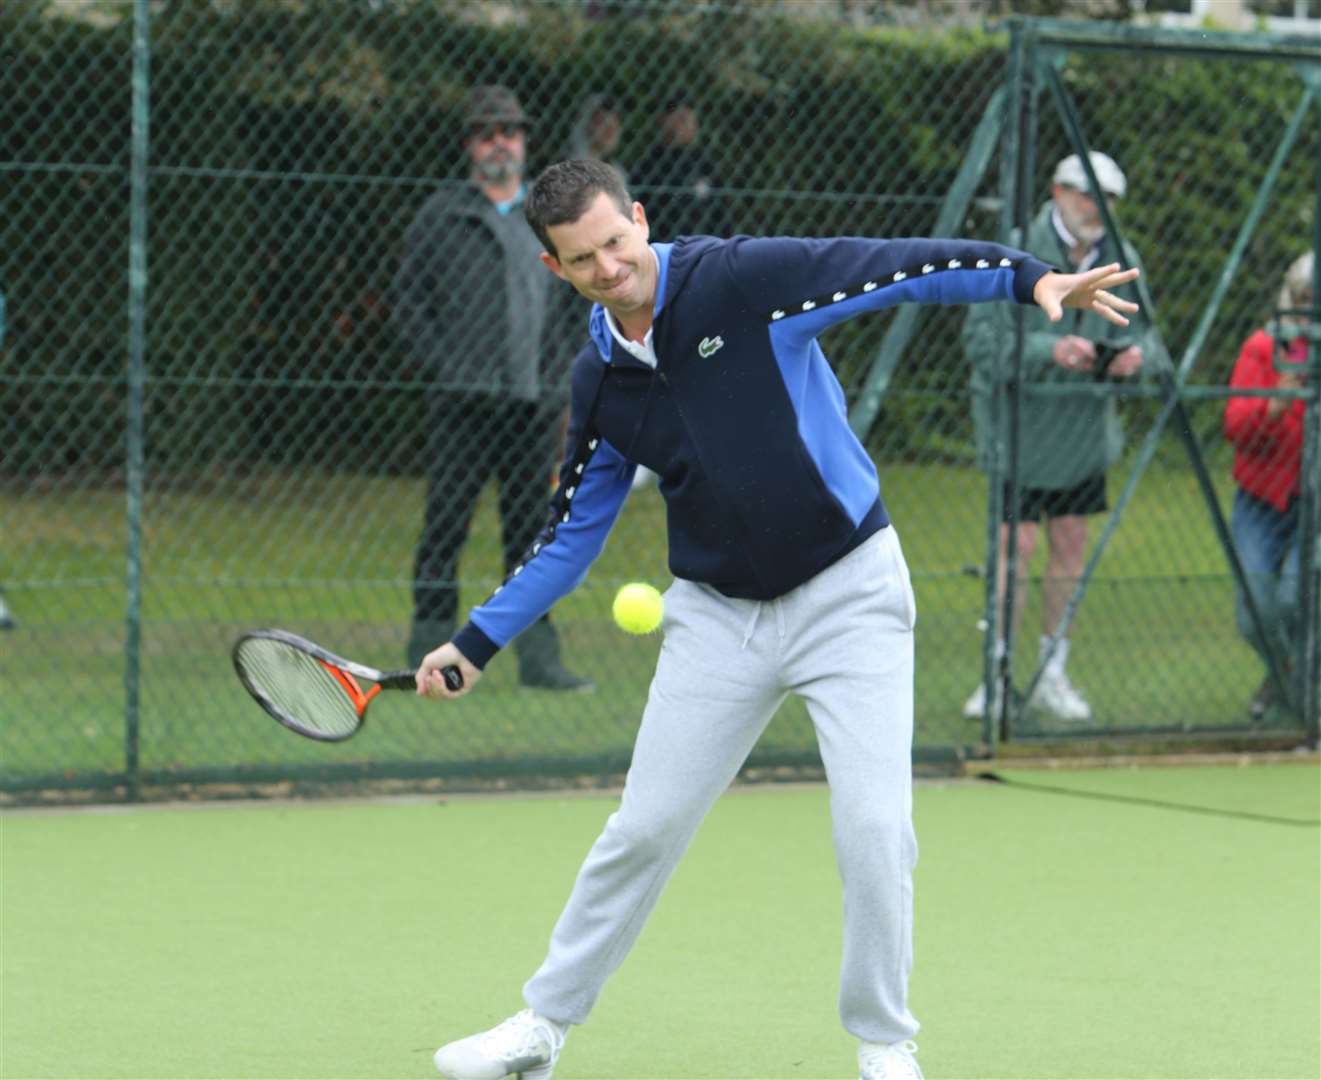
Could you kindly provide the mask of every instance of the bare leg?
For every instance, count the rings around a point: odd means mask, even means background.
[[[1042,610],[1043,634],[1053,635],[1061,625],[1070,598],[1083,571],[1087,546],[1088,528],[1087,518],[1081,514],[1047,518],[1048,559],[1043,589]],[[1072,627],[1066,627],[1064,636],[1068,637]]]
[[[1027,593],[1026,587],[1028,566],[1036,548],[1039,532],[1037,522],[1022,522],[1018,524],[1017,545],[1016,588],[1013,611],[1014,636],[1017,637],[1020,626]],[[997,631],[1002,642],[1008,638],[1008,629],[1005,624],[1005,604],[1009,526],[1002,523],[1000,539],[1000,557],[997,572],[997,592],[1000,619]]]

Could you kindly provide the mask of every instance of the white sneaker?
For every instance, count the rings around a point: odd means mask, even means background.
[[[986,690],[985,683],[981,681],[973,693],[963,705],[962,714],[965,719],[972,720],[981,720],[985,714],[986,704]],[[1002,710],[1003,692],[1003,683],[997,679],[995,683],[992,710],[992,717],[998,717]]]
[[[16,627],[16,622],[4,601],[3,597],[0,597],[0,629],[12,629]]]
[[[1052,672],[1048,670],[1043,673],[1034,693],[1032,705],[1042,708],[1062,721],[1078,723],[1090,721],[1092,714],[1091,707],[1062,671]]]
[[[565,1034],[561,1027],[530,1009],[525,1009],[489,1030],[442,1046],[433,1056],[436,1067],[445,1080],[501,1080],[509,1075],[526,1080],[550,1080],[554,1066],[565,1041]]]
[[[860,1080],[923,1080],[923,1075],[914,1057],[918,1047],[913,1041],[906,1041],[889,1044],[864,1042],[860,1045],[858,1053]]]

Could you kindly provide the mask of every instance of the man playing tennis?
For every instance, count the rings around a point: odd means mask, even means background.
[[[1122,326],[1138,307],[1107,292],[1137,276],[1114,265],[1065,276],[1021,251],[973,241],[683,237],[672,243],[650,243],[646,214],[611,168],[593,161],[551,165],[536,181],[524,208],[548,268],[593,302],[589,341],[574,361],[567,455],[545,529],[512,573],[453,638],[425,656],[416,678],[419,694],[448,699],[471,691],[493,655],[579,583],[603,546],[640,464],[655,470],[667,508],[670,567],[676,580],[665,596],[664,640],[619,806],[585,860],[541,966],[523,988],[527,1008],[489,1031],[440,1047],[435,1065],[448,1080],[549,1079],[570,1025],[584,1024],[607,978],[624,959],[701,820],[737,772],[787,692],[806,699],[830,783],[834,838],[844,893],[845,926],[839,1005],[844,1027],[861,1041],[858,1057],[862,1080],[920,1079],[906,990],[911,963],[912,874],[917,852],[911,817],[914,598],[900,545],[883,503],[875,467],[847,423],[843,392],[815,339],[827,326],[904,301],[951,304],[996,300],[1038,304],[1054,320],[1068,307],[1089,309]],[[454,663],[465,677],[462,691],[447,690],[441,672]]]

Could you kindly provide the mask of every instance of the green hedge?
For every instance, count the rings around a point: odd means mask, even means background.
[[[1006,36],[971,30],[858,31],[823,21],[785,21],[756,6],[533,5],[500,25],[469,3],[395,5],[335,0],[294,4],[163,4],[153,21],[148,336],[150,450],[159,464],[191,464],[219,454],[298,458],[329,436],[317,410],[360,404],[364,380],[383,383],[371,399],[382,407],[407,398],[412,372],[384,329],[385,295],[403,226],[437,179],[461,167],[454,107],[469,84],[496,80],[513,86],[538,118],[533,166],[556,157],[584,94],[602,90],[624,99],[630,121],[620,157],[635,160],[650,142],[649,119],[676,89],[702,103],[705,142],[724,170],[738,227],[752,233],[913,235],[927,232],[1005,62]],[[0,8],[0,276],[9,299],[10,336],[0,356],[0,402],[8,473],[114,466],[122,453],[122,382],[126,360],[131,27],[50,17],[36,1]],[[1297,101],[1302,83],[1288,66],[1082,54],[1064,68],[1091,140],[1123,162],[1133,189],[1121,219],[1148,266],[1164,329],[1177,355],[1195,325],[1269,155]],[[1266,317],[1284,265],[1305,246],[1316,204],[1317,125],[1314,112],[1211,343],[1199,377],[1223,382],[1240,340]],[[938,315],[915,345],[887,406],[884,453],[936,453],[932,432],[957,445],[967,426],[956,318]],[[874,319],[836,334],[829,343],[848,387],[861,381],[885,323]],[[409,453],[385,449],[371,426],[355,433],[364,467],[408,467]],[[1044,97],[1039,186],[1044,194],[1054,156],[1067,150]],[[964,231],[991,237],[999,221],[993,203],[982,203]],[[289,380],[307,383],[299,409],[287,408]],[[230,422],[237,410],[254,421],[248,432]],[[996,194],[994,169],[982,195]]]

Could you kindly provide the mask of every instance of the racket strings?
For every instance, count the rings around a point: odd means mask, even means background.
[[[360,725],[359,712],[349,691],[322,661],[285,642],[262,638],[249,638],[241,645],[238,656],[251,687],[290,722],[297,726],[327,738],[346,737]]]

